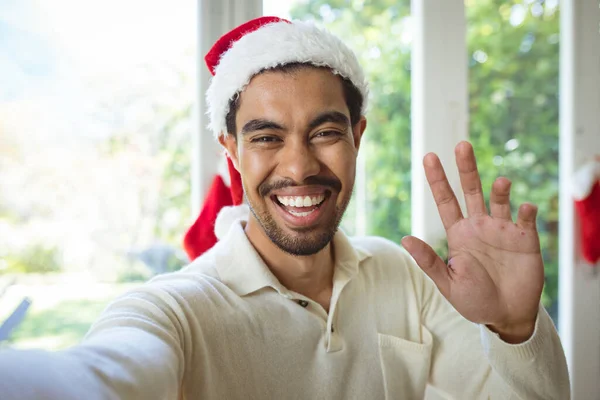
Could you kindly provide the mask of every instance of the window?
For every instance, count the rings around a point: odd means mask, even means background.
[[[291,17],[304,20],[314,20],[340,37],[355,51],[370,81],[371,97],[369,101],[368,126],[361,146],[354,195],[342,225],[349,234],[382,236],[397,242],[410,231],[410,183],[411,179],[410,132],[410,51],[411,39],[410,0],[392,2],[380,0],[356,2],[311,0],[289,2]],[[265,2],[265,14],[282,10],[270,8],[270,2]]]
[[[538,225],[546,270],[546,282],[542,301],[556,322],[557,318],[558,284],[558,148],[559,18],[558,1],[529,0],[514,4],[499,0],[495,1],[466,1],[470,77],[470,136],[475,148],[484,188],[490,188],[494,179],[500,175],[512,180],[511,200],[514,210],[523,202],[532,202],[538,205]]]
[[[512,201],[515,206],[526,201],[539,204],[539,227],[546,268],[546,285],[542,299],[555,321],[557,317],[558,281],[558,62],[559,17],[557,0],[526,0],[514,3],[498,0],[477,1],[466,0],[465,9],[467,16],[467,42],[469,53],[470,139],[475,148],[484,188],[488,195],[493,181],[499,174],[513,180]],[[288,2],[292,18],[314,20],[340,36],[355,50],[371,82],[372,97],[367,117],[369,122],[358,167],[355,194],[342,226],[350,233],[380,235],[398,243],[403,236],[411,232],[410,219],[411,208],[410,75],[411,37],[410,1],[391,2],[383,0],[357,1],[306,0]],[[281,1],[275,9],[265,0],[265,14],[281,12]]]
[[[188,0],[178,2],[129,0],[98,3],[57,0],[49,4],[32,0],[1,2],[0,6],[0,139],[0,322],[27,296],[33,301],[23,324],[13,333],[12,344],[18,347],[62,348],[78,341],[109,300],[156,273],[177,269],[187,261],[180,249],[181,237],[192,219],[190,208],[191,110],[195,95],[196,1]],[[558,0],[524,0],[520,3],[466,0],[470,78],[470,131],[486,189],[498,174],[513,179],[513,204],[531,200],[540,206],[540,231],[546,266],[547,283],[543,300],[556,319],[557,284],[558,164]],[[348,233],[379,235],[397,242],[410,231],[411,198],[410,85],[411,34],[410,1],[264,0],[264,14],[315,20],[340,36],[355,50],[371,81],[369,124],[359,159],[355,195],[342,225]]]
[[[102,2],[63,0],[50,2],[9,0],[0,4],[0,135],[0,291],[10,285],[0,300],[0,323],[25,296],[33,301],[25,320],[12,335],[12,345],[19,347],[61,348],[77,342],[108,301],[131,286],[156,273],[178,268],[187,261],[179,249],[182,236],[190,221],[190,112],[195,93],[195,0],[170,1],[112,0]]]

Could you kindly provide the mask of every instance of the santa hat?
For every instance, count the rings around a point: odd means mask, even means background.
[[[206,94],[209,119],[209,128],[216,138],[227,134],[226,117],[230,109],[230,101],[248,85],[253,76],[265,70],[292,63],[304,63],[326,68],[348,80],[359,90],[363,98],[363,105],[361,113],[365,113],[368,94],[368,87],[364,74],[354,53],[337,37],[311,23],[285,20],[277,17],[261,17],[245,23],[222,36],[205,56],[206,65],[213,76]],[[210,189],[199,217],[184,237],[184,248],[192,260],[216,243],[217,237],[214,233],[215,223],[222,207],[237,206],[242,203],[243,193],[239,174],[228,159],[231,184],[229,188],[221,176],[216,176]],[[228,209],[228,218],[220,217],[221,225],[218,230],[224,230],[236,217],[248,212],[246,208],[239,211]]]
[[[581,249],[583,258],[590,264],[596,264],[600,259],[600,156],[593,161],[588,163],[579,169],[576,173],[573,180],[573,193],[575,208],[579,218]]]

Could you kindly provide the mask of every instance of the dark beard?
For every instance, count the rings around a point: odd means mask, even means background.
[[[259,215],[248,201],[249,207],[252,213],[261,226],[263,230],[272,242],[279,248],[285,252],[295,256],[306,256],[315,254],[327,246],[333,238],[337,231],[343,215],[349,201],[347,201],[340,207],[336,207],[335,218],[334,222],[328,226],[324,232],[315,233],[310,231],[310,229],[300,230],[295,231],[301,234],[305,231],[306,235],[302,238],[293,238],[285,234],[269,214]]]
[[[330,243],[338,229],[342,218],[350,200],[350,195],[340,206],[336,206],[334,218],[325,228],[323,232],[315,232],[309,228],[295,230],[301,237],[291,237],[284,232],[277,224],[273,218],[266,210],[262,213],[258,212],[249,199],[247,195],[245,195],[250,210],[262,228],[265,233],[274,244],[283,251],[294,256],[306,256],[315,254],[324,248]],[[259,188],[259,192],[263,197],[267,197],[269,192],[275,188],[282,188],[289,185],[282,182],[271,186]],[[338,193],[342,187],[340,181],[331,181],[327,180],[328,185]],[[320,178],[317,183],[324,183]]]

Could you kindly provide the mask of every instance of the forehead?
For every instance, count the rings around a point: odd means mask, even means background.
[[[324,111],[339,111],[348,115],[341,78],[333,73],[328,69],[312,67],[301,67],[297,69],[284,71],[267,71],[255,76],[241,93],[239,107],[236,120],[240,122],[255,118],[267,118],[277,120],[289,119],[293,117],[302,118],[308,118]]]

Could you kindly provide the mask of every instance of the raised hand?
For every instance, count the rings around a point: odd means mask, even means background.
[[[424,159],[425,173],[447,234],[449,257],[448,265],[424,242],[412,236],[403,237],[402,244],[456,310],[470,321],[487,325],[507,342],[518,343],[527,340],[533,332],[544,281],[544,268],[536,225],[537,207],[526,202],[519,207],[516,223],[512,221],[509,199],[511,182],[505,178],[498,178],[493,184],[490,199],[490,214],[486,209],[481,182],[472,146],[467,142],[460,142],[455,149],[456,161],[465,198],[468,217],[463,215],[456,197],[452,190],[438,156],[432,153],[426,155]]]

